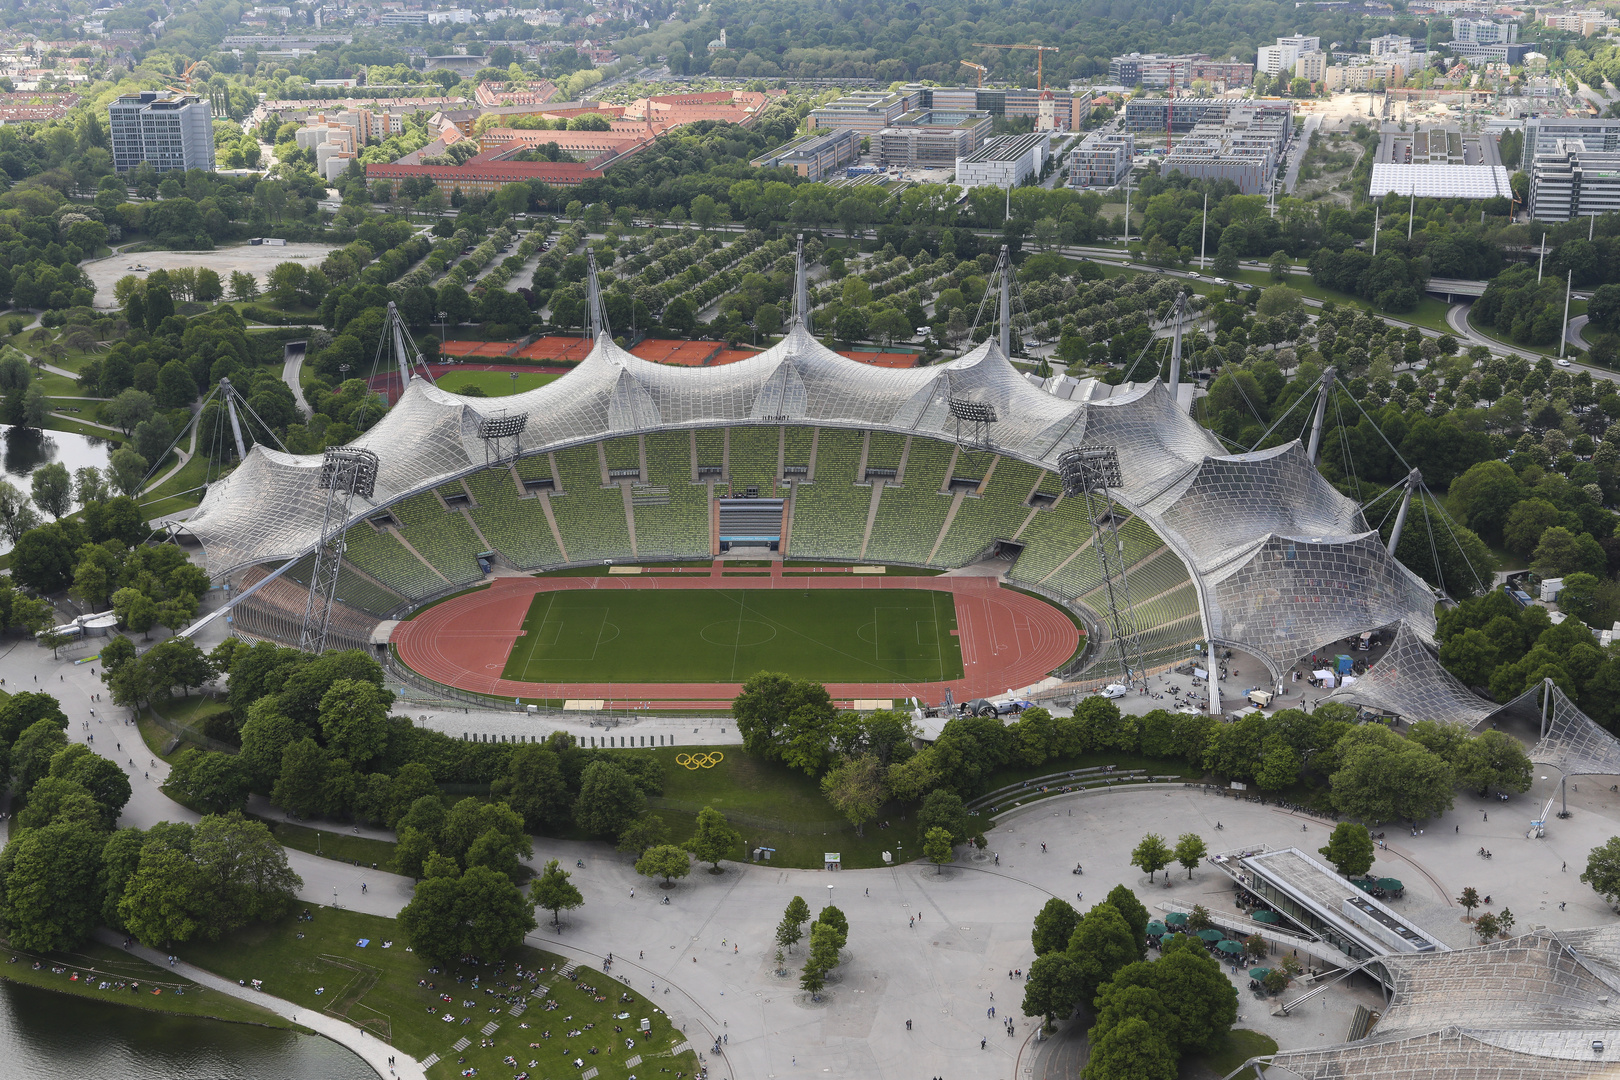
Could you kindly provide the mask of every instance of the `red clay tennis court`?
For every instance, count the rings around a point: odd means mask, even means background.
[[[589,341],[581,337],[552,335],[541,338],[514,352],[515,342],[448,341],[441,344],[440,350],[445,356],[489,358],[508,356],[519,359],[576,362],[584,359],[590,348]],[[702,367],[722,366],[752,357],[763,351],[744,347],[728,348],[721,342],[648,338],[637,344],[630,350],[632,354],[647,361],[675,366]],[[848,350],[840,352],[842,356],[868,365],[891,368],[909,368],[917,365],[921,354],[913,353]]]
[[[707,571],[592,577],[498,578],[487,587],[441,603],[398,625],[391,638],[401,660],[414,671],[442,684],[477,693],[535,700],[602,700],[614,707],[689,709],[726,707],[741,688],[741,683],[533,683],[503,679],[502,672],[537,592],[600,589],[793,589],[936,590],[953,593],[964,677],[946,682],[888,683],[829,683],[826,687],[836,702],[917,697],[930,703],[942,700],[948,687],[959,701],[1001,693],[1039,681],[1073,656],[1081,640],[1076,626],[1062,611],[1033,597],[1000,587],[996,579],[983,577],[855,575],[844,569],[785,577],[780,562],[762,577],[721,577],[723,564],[717,562]]]

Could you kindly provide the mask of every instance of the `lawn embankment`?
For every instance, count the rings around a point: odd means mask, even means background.
[[[407,949],[396,921],[341,909],[312,906],[310,921],[292,917],[273,924],[257,924],[215,942],[195,941],[176,950],[185,960],[229,979],[261,979],[268,993],[355,1024],[420,1060],[436,1053],[441,1059],[427,1071],[431,1080],[447,1080],[470,1068],[490,1077],[525,1070],[535,1077],[577,1075],[576,1057],[596,1068],[602,1080],[626,1080],[633,1071],[644,1076],[694,1072],[695,1052],[672,1053],[685,1037],[655,1005],[612,977],[586,967],[577,968],[569,979],[556,974],[562,958],[525,946],[481,965],[457,964],[436,973],[424,959]],[[651,1021],[651,1033],[644,1037],[634,1029],[643,1016]],[[514,964],[538,976],[534,982],[516,977]],[[487,1040],[480,1035],[489,1022],[499,1025]],[[514,1003],[527,1003],[520,1017],[510,1015]],[[462,1038],[472,1041],[463,1051],[451,1049]],[[536,986],[548,986],[548,994],[529,996]],[[516,1071],[502,1062],[508,1055],[518,1060]],[[637,1054],[644,1060],[634,1068],[624,1063]]]
[[[90,941],[72,952],[40,954],[11,949],[6,963],[0,965],[0,978],[56,992],[154,1012],[297,1030],[305,1030],[268,1010],[201,986],[113,947]]]

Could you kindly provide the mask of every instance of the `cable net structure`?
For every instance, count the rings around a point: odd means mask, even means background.
[[[1387,651],[1365,675],[1326,694],[1321,700],[1359,706],[1413,721],[1426,720],[1475,726],[1498,711],[1498,707],[1470,690],[1442,666],[1431,644],[1407,622],[1401,622]]]
[[[1620,926],[1567,931],[1541,930],[1472,948],[1441,953],[1389,955],[1369,962],[1384,967],[1394,988],[1389,1006],[1369,1036],[1349,1043],[1276,1053],[1264,1070],[1268,1078],[1298,1077],[1302,1080],[1333,1080],[1361,1076],[1410,1080],[1482,1080],[1507,1076],[1520,1080],[1566,1080],[1571,1077],[1612,1076],[1620,1069]]]
[[[1587,716],[1549,679],[1536,684],[1519,696],[1491,713],[1488,719],[1510,717],[1536,725],[1540,738],[1528,753],[1533,762],[1554,768],[1565,776],[1593,775],[1620,776],[1620,740]],[[1543,698],[1544,693],[1550,695],[1550,704]]]
[[[1012,468],[1032,468],[1030,497],[1040,476],[1056,478],[1062,456],[1077,445],[1106,446],[1116,450],[1121,477],[1108,497],[1134,519],[1120,526],[1183,565],[1196,595],[1198,627],[1177,640],[1219,640],[1251,651],[1278,677],[1300,657],[1349,635],[1407,620],[1423,634],[1433,632],[1432,594],[1420,579],[1392,558],[1350,504],[1319,476],[1297,444],[1253,454],[1227,454],[1213,434],[1187,415],[1157,378],[1102,400],[1064,400],[1029,384],[992,339],[953,361],[919,369],[878,368],[841,357],[795,323],[780,342],[753,357],[712,369],[661,365],[632,356],[603,333],[577,368],[545,386],[497,399],[462,397],[413,377],[394,407],[349,446],[378,455],[373,499],[346,526],[446,485],[476,484],[493,457],[504,461],[507,448],[490,449],[490,421],[527,417],[513,470],[522,475],[528,461],[625,436],[703,438],[709,430],[773,422],[956,442],[962,402],[972,402],[994,417],[994,452]],[[260,446],[231,474],[213,486],[185,526],[203,545],[208,573],[220,579],[253,566],[297,558],[313,550],[325,533],[326,492],[319,485],[322,457],[279,452]],[[1041,511],[1021,495],[996,527],[1009,540]],[[1134,587],[1137,605],[1170,602]],[[971,553],[960,552],[927,564],[958,565]],[[572,552],[554,565],[579,562]],[[1050,575],[1071,573],[1054,563]]]

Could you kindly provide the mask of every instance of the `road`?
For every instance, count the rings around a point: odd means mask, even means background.
[[[1283,185],[1285,192],[1292,193],[1296,188],[1300,168],[1313,136],[1321,121],[1321,114],[1313,113],[1306,117],[1301,135],[1288,155],[1288,163]]]

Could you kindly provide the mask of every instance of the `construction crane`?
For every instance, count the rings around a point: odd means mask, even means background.
[[[192,92],[194,82],[193,73],[204,61],[196,61],[189,64],[181,74],[164,80],[167,88],[177,93],[184,94]]]
[[[986,66],[967,60],[959,61],[963,66],[967,66],[975,70],[977,74],[977,87],[982,89],[983,79],[988,70]]]
[[[1044,90],[1043,75],[1043,55],[1045,51],[1058,52],[1060,48],[1041,45],[974,43],[973,47],[1033,51],[1037,51],[1037,90]]]

